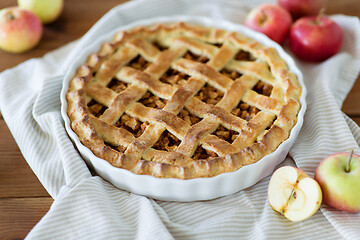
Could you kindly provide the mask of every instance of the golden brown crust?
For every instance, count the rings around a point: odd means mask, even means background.
[[[239,33],[231,33],[223,30],[178,23],[171,25],[159,25],[148,27],[141,27],[118,33],[110,43],[105,43],[97,54],[90,55],[86,63],[78,69],[74,78],[70,81],[67,95],[68,113],[73,131],[78,135],[80,141],[97,156],[106,160],[115,167],[123,168],[138,174],[144,174],[164,178],[177,178],[186,179],[202,177],[210,177],[226,172],[236,171],[243,166],[254,163],[275,150],[289,135],[297,120],[297,115],[300,108],[299,100],[301,93],[301,88],[295,75],[289,71],[285,61],[281,59],[275,49],[267,47]],[[137,138],[125,128],[120,128],[115,125],[124,114],[137,119],[127,125],[139,131],[139,121],[147,124],[141,126],[142,130]],[[224,93],[219,101],[213,100],[214,104],[206,103],[196,96],[206,84],[217,90],[211,92],[213,99],[217,98],[220,92]],[[177,145],[168,146],[170,140],[166,138],[162,140],[171,151],[160,150],[153,148],[166,130],[181,143]],[[187,78],[176,84],[163,83],[160,79],[170,69],[181,73]],[[158,109],[145,106],[138,101],[148,92],[167,102],[158,102]],[[260,81],[271,86],[271,95],[259,94],[254,88]],[[95,101],[106,109],[98,116],[94,116],[89,109],[90,101]],[[118,92],[108,86],[114,78],[127,84],[124,90]],[[139,56],[144,59],[143,69],[137,69],[128,65]],[[188,51],[209,61],[204,62],[183,58]],[[251,61],[238,60],[236,56],[241,50],[255,59]],[[195,159],[194,154],[201,156],[201,151],[214,156],[206,159]],[[243,117],[238,115],[250,105],[253,112]],[[221,71],[233,71],[235,75],[226,75]],[[190,122],[190,114],[194,116],[197,123]],[[220,127],[232,131],[232,135],[224,131]],[[184,119],[177,114],[184,114]],[[186,112],[180,113],[185,108]]]

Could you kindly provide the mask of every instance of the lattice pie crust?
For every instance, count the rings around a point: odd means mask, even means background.
[[[81,142],[97,156],[107,161],[114,166],[132,171],[137,174],[151,175],[156,177],[188,179],[202,177],[211,177],[222,173],[235,171],[243,166],[254,163],[274,151],[286,139],[297,120],[301,88],[295,75],[289,71],[285,62],[278,54],[274,48],[267,47],[244,35],[219,29],[209,28],[180,23],[169,25],[161,25],[142,27],[117,33],[111,42],[103,44],[98,53],[90,55],[86,63],[79,68],[70,83],[67,95],[68,113],[72,128]]]

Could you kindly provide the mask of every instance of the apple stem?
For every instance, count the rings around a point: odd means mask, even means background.
[[[320,24],[320,21],[323,15],[324,15],[325,9],[326,8],[321,8],[318,15],[317,16],[316,20],[315,21],[316,24]]]
[[[13,14],[9,12],[8,14],[7,12],[6,18],[7,16],[8,20],[14,20],[15,18]]]
[[[261,12],[260,24],[263,25],[264,21],[265,23],[267,19],[267,17],[264,11],[262,9]]]
[[[350,166],[352,158],[354,151],[351,147],[350,151],[348,163],[345,170],[347,173],[350,172]]]

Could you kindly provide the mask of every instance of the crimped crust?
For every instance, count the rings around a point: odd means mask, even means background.
[[[66,96],[71,127],[78,136],[80,141],[97,156],[107,161],[114,166],[132,171],[137,174],[144,174],[162,178],[175,178],[186,179],[215,176],[222,173],[235,171],[243,166],[254,163],[275,150],[289,135],[297,120],[297,115],[300,108],[299,100],[301,93],[301,88],[295,75],[289,71],[285,61],[280,58],[275,49],[264,46],[252,39],[241,34],[218,29],[189,25],[181,22],[170,25],[160,25],[138,28],[117,33],[112,42],[103,44],[98,53],[90,55],[86,63],[78,68],[76,74],[70,83],[68,92]],[[124,128],[116,126],[117,121],[126,114],[146,124],[141,135],[136,137]],[[215,104],[209,104],[202,101],[196,95],[206,84],[224,93],[222,99]],[[173,146],[170,152],[153,148],[166,130],[181,142],[178,146]],[[159,80],[170,68],[187,75],[187,79],[181,85],[165,83]],[[242,102],[259,110],[251,119],[246,120],[235,115],[233,110]],[[165,102],[160,108],[147,107],[138,101],[149,92]],[[213,134],[219,126],[235,133],[234,140],[230,143]],[[260,94],[253,90],[259,81],[272,86],[270,97]],[[92,115],[88,105],[92,100],[105,106],[105,111],[98,116]],[[203,159],[194,159],[193,156],[198,147],[214,152],[216,156]],[[129,63],[139,55],[149,63],[144,70],[132,68]],[[107,87],[114,78],[127,84],[124,90],[117,92]],[[184,109],[201,120],[195,124],[184,120],[178,113]],[[239,51],[245,51],[254,57],[255,61],[241,61],[234,58]],[[188,52],[207,57],[208,61],[204,63],[183,57]],[[240,73],[233,79],[220,71],[225,70]]]

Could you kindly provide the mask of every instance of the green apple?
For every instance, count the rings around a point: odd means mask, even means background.
[[[360,212],[360,156],[355,154],[354,155],[352,150],[350,153],[337,153],[329,156],[322,160],[316,169],[315,178],[321,186],[323,193],[324,203],[338,209],[350,212]]]
[[[21,53],[31,49],[37,45],[42,37],[43,27],[39,18],[33,13],[27,10],[16,7],[3,8],[5,9],[0,10],[0,48],[6,51],[16,53]]]
[[[29,10],[35,13],[41,20],[43,24],[51,23],[57,19],[61,13],[64,5],[63,0],[18,0],[18,5],[22,8]]]
[[[318,183],[302,170],[291,166],[283,166],[274,172],[270,180],[268,188],[268,200],[271,207],[276,211],[282,214],[291,221],[301,221],[306,219],[313,215],[320,207],[322,200],[322,192]]]

